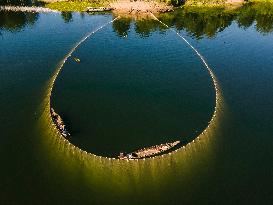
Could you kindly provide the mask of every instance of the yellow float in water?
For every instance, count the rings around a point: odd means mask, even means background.
[[[73,60],[74,58],[75,62],[80,63],[82,61],[78,58],[74,57]]]

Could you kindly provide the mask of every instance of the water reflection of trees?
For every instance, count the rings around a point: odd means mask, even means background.
[[[161,24],[159,22],[152,19],[145,19],[147,20],[142,20],[136,21],[135,26],[135,31],[143,37],[148,37],[150,34],[151,33],[157,30],[162,31],[164,31],[166,28]]]
[[[158,18],[166,24],[179,30],[183,30],[192,36],[198,39],[204,37],[213,37],[226,28],[234,21],[238,24],[238,26],[244,29],[248,28],[253,25],[255,25],[256,30],[264,34],[273,32],[273,3],[248,3],[240,8],[232,10],[226,10],[222,8],[206,8],[198,9],[193,7],[191,8],[187,8],[179,9],[174,12],[161,14]],[[125,17],[113,22],[113,28],[119,37],[127,36],[131,26],[132,26],[141,37],[148,37],[153,32],[158,31],[163,32],[167,29],[156,21],[152,19],[141,19],[133,21],[131,18]],[[35,13],[11,12],[0,12],[0,32],[4,29],[10,31],[17,31],[28,25],[32,25],[37,21],[39,14]],[[36,0],[1,0],[1,4],[6,4],[12,2],[13,5],[30,5],[36,2]],[[65,22],[68,23],[73,20],[73,14],[68,12],[60,14]]]
[[[256,23],[256,30],[262,33],[268,33],[273,31],[273,8],[272,3],[266,2],[268,3],[263,3],[249,4],[244,6],[239,10],[239,14],[237,18],[238,25],[243,28],[247,28],[255,23]]]
[[[0,25],[0,30],[4,29],[12,32],[20,31],[23,28],[28,25],[34,25],[34,23],[38,20],[39,14],[35,13],[31,13],[15,12],[0,12],[0,20],[1,18]]]
[[[178,30],[184,30],[188,32],[188,33],[196,38],[200,38],[204,36],[211,37],[215,36],[217,32],[222,31],[231,24],[234,19],[235,14],[230,12],[223,9],[211,8],[209,9],[204,9],[200,10],[192,9],[185,9],[177,11],[173,14],[169,13],[170,14],[164,14],[159,17],[159,19],[165,22],[170,26],[174,27]]]
[[[162,31],[167,29],[158,22],[150,18],[148,19],[139,19],[135,21],[131,20],[133,19],[129,17],[123,17],[113,22],[113,28],[117,35],[121,37],[127,36],[131,26],[134,26],[135,31],[142,37],[148,37],[150,34],[151,33],[157,30],[161,30]]]
[[[129,32],[131,22],[131,18],[129,18],[123,17],[125,18],[121,18],[118,20],[113,22],[113,28],[120,37],[124,37],[128,35],[128,30]]]
[[[72,12],[62,12],[61,15],[65,23],[69,23],[69,22],[73,21],[73,17]]]
[[[257,3],[255,4],[246,4],[242,7],[237,9],[231,10],[226,10],[222,8],[205,8],[201,9],[191,8],[187,8],[176,10],[175,12],[162,14],[158,17],[159,19],[171,27],[173,27],[179,30],[185,30],[189,34],[194,37],[198,39],[204,37],[213,37],[226,28],[234,21],[241,27],[245,29],[251,26],[255,23],[256,25],[255,27],[258,32],[264,33],[268,33],[273,31],[273,8],[272,4],[269,5],[265,3]],[[155,21],[151,19],[143,19],[134,21],[134,23],[128,18],[121,18],[113,23],[113,28],[117,33],[120,37],[121,36],[128,33],[130,26],[134,25],[135,30],[141,37],[145,37],[149,36],[152,32],[157,31],[162,31],[167,30],[162,25]]]
[[[19,31],[25,27],[34,25],[36,21],[37,21],[39,17],[39,13],[25,12],[16,12],[4,11],[0,11],[0,33],[1,35],[1,30],[7,30],[5,31],[15,32]],[[73,19],[73,14],[70,12],[63,12],[62,11],[61,16],[65,23],[68,23],[72,21]]]

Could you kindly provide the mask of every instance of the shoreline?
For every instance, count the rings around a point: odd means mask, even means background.
[[[238,12],[242,8],[247,5],[253,5],[262,6],[273,9],[273,0],[251,0],[246,2],[241,0],[225,0],[226,4],[204,3],[200,4],[200,2],[195,4],[187,3],[178,7],[170,6],[165,3],[159,3],[154,1],[136,0],[118,0],[114,2],[108,2],[106,6],[102,4],[97,4],[93,2],[85,2],[88,1],[96,1],[94,0],[86,0],[82,1],[76,0],[40,0],[40,4],[36,6],[12,6],[6,5],[0,6],[0,11],[12,11],[35,12],[86,12],[102,14],[110,12],[114,14],[113,15],[127,18],[140,19],[150,19],[150,13],[154,13],[155,15],[159,15],[163,13],[179,11],[180,10],[187,10],[191,12],[198,13],[210,12],[214,13],[217,9],[221,12]],[[46,2],[52,2],[50,3],[44,3]]]
[[[224,8],[231,9],[240,7],[247,2],[243,0],[227,0],[217,1],[217,3],[213,1],[205,2],[198,2],[190,0],[187,0],[185,4],[177,6],[178,5],[173,5],[169,2],[161,2],[154,0],[127,0],[107,1],[86,0],[82,1],[62,0],[39,0],[44,3],[44,7],[54,10],[57,10],[63,12],[86,12],[88,7],[95,10],[99,10],[100,7],[108,8],[112,11],[117,14],[126,15],[139,15],[147,13],[156,13],[154,14],[160,13],[171,12],[178,8],[186,7],[205,8],[223,7]]]
[[[115,1],[110,3],[109,5],[113,10],[115,13],[126,14],[131,14],[131,15],[143,13],[161,13],[170,12],[174,10],[173,6],[165,3],[161,3],[154,1],[143,1],[123,0],[118,0],[120,1]]]

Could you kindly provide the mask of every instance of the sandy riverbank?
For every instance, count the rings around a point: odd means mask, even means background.
[[[120,13],[129,14],[148,13],[150,12],[155,13],[159,13],[173,11],[173,7],[165,3],[161,3],[153,1],[143,1],[137,0],[139,1],[127,0],[121,0],[110,3],[109,7],[110,6],[115,12]]]

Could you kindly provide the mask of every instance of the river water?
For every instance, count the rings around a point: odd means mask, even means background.
[[[91,15],[84,13],[38,13],[0,12],[0,126],[1,130],[0,157],[1,163],[0,204],[271,204],[273,199],[273,141],[272,137],[273,97],[273,54],[273,14],[267,5],[253,5],[244,7],[236,12],[213,10],[207,11],[179,10],[174,13],[158,16],[169,28],[152,19],[142,19],[134,20],[123,17],[107,25],[84,41],[64,64],[53,86],[52,82],[61,61],[77,42],[88,33],[111,21],[116,17],[109,13],[98,15]],[[130,151],[143,147],[168,142],[180,140],[183,145],[193,142],[173,154],[139,161],[123,161],[111,160],[103,157],[116,157],[120,151]],[[69,141],[81,149],[76,148],[62,139],[52,123],[49,113],[49,96],[52,87],[51,105],[63,118],[71,135]],[[214,85],[211,77],[199,58],[187,44],[173,32],[171,28],[183,36],[203,55],[217,79],[220,89],[220,103],[216,107]],[[214,113],[215,105],[217,110],[216,116],[205,133],[201,132],[206,128]],[[73,58],[78,58],[82,61],[78,64]],[[201,138],[192,142],[200,133]],[[90,156],[83,151],[95,154]]]

